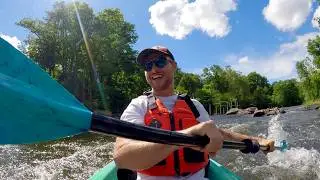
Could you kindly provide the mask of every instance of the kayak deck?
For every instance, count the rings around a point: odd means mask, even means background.
[[[126,180],[132,179],[132,180],[136,178],[136,174],[135,173],[127,174],[127,172],[123,173],[122,175],[120,170],[119,172],[113,160],[112,162],[108,163],[105,167],[99,170],[91,177],[90,176],[90,180],[115,180],[122,179],[122,177],[117,178],[119,177],[117,176],[127,176],[123,179],[128,179]],[[210,160],[209,174],[209,179],[212,180],[237,180],[241,179],[241,178],[232,172],[215,161],[211,159]]]

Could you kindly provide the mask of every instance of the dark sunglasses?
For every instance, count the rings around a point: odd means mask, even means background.
[[[156,60],[148,61],[145,63],[144,62],[144,67],[145,71],[149,72],[150,71],[152,70],[153,66],[154,63],[157,68],[161,68],[165,67],[168,63],[168,60],[162,55],[160,55]]]

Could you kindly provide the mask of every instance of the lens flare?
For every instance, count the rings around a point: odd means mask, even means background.
[[[83,37],[83,41],[84,41],[91,65],[93,72],[95,81],[96,81],[99,93],[100,93],[100,97],[101,97],[104,109],[107,110],[106,100],[104,94],[103,87],[100,81],[99,75],[96,67],[94,61],[91,51],[90,46],[88,40],[87,34],[84,29],[79,12],[76,4],[75,0],[73,0],[73,4],[76,12],[77,20],[79,24],[81,32]]]

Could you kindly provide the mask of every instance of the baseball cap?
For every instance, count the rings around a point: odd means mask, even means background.
[[[173,60],[174,60],[174,56],[172,54],[169,50],[169,49],[163,46],[154,46],[150,48],[147,48],[141,51],[138,56],[136,60],[138,64],[144,64],[145,61],[148,56],[153,53],[158,53],[156,52],[161,53],[167,55]]]

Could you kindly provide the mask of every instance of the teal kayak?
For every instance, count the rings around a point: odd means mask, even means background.
[[[93,176],[88,179],[93,180],[116,180],[120,179],[117,175],[122,176],[121,179],[133,179],[135,178],[130,178],[135,176],[131,173],[125,174],[121,174],[119,173],[114,161],[112,161],[104,167],[96,172]],[[240,180],[241,178],[226,168],[222,166],[222,165],[211,159],[210,160],[210,164],[209,171],[208,175],[210,180]],[[127,177],[122,177],[124,176],[129,176]]]

